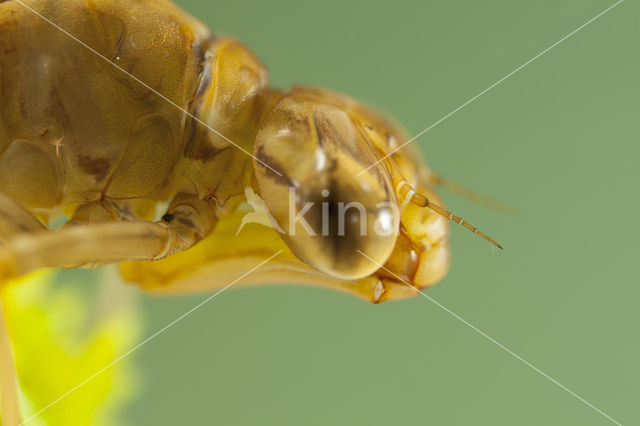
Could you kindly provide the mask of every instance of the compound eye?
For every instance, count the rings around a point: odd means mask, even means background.
[[[384,264],[393,251],[399,226],[399,215],[393,189],[386,171],[378,166],[358,176],[361,171],[376,161],[375,155],[346,113],[336,107],[298,102],[284,98],[271,112],[257,137],[255,152],[257,158],[279,172],[280,176],[259,162],[254,162],[259,190],[272,217],[282,232],[282,237],[296,256],[318,270],[337,278],[350,280],[366,277],[380,268],[377,264]]]

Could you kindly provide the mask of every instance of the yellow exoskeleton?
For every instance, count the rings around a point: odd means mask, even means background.
[[[394,152],[407,137],[380,115],[348,97],[320,89],[296,87],[286,93],[269,87],[266,69],[248,49],[233,38],[216,38],[199,22],[166,0],[0,0],[0,282],[43,267],[71,268],[121,262],[124,277],[153,292],[178,293],[210,290],[241,278],[240,283],[292,282],[326,286],[346,291],[375,303],[409,296],[443,278],[449,265],[448,220],[453,220],[493,241],[443,208],[433,188],[437,181],[410,146]],[[60,230],[48,228],[63,214],[70,219]],[[250,274],[246,272],[278,252],[277,256]]]

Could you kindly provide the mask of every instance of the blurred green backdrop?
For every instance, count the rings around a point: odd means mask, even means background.
[[[502,253],[458,227],[452,227],[452,271],[429,295],[625,425],[639,424],[640,374],[638,255],[639,230],[637,226],[640,141],[638,132],[640,5],[627,0],[445,121],[416,141],[434,170],[473,189],[517,207],[518,217],[502,215],[445,192],[448,207],[502,242],[507,249]],[[228,291],[134,353],[142,382],[142,393],[125,413],[130,425],[603,425],[611,422],[423,297],[375,306],[338,293],[303,287],[267,287]],[[233,35],[247,43],[267,63],[274,85],[285,88],[297,83],[323,86],[348,93],[399,118],[412,135],[435,122],[614,3],[608,0],[370,1],[219,1],[179,0],[181,6],[208,24],[215,32]],[[202,296],[167,299],[142,295],[148,336],[202,300]]]

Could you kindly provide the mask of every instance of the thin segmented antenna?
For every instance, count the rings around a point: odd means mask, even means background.
[[[453,214],[446,209],[431,202],[424,196],[420,195],[413,189],[409,183],[405,181],[401,181],[398,185],[398,192],[403,199],[410,202],[416,206],[429,208],[444,217],[463,226],[474,233],[478,235],[492,244],[501,249],[504,249],[500,244],[485,234],[481,232],[475,227],[465,221],[461,218]]]
[[[440,176],[433,174],[428,176],[428,181],[434,185],[440,186],[452,192],[497,211],[513,216],[517,216],[517,211],[514,207],[468,189],[463,186],[451,181],[445,179]]]

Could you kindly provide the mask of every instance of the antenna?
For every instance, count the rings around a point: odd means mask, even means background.
[[[512,216],[516,216],[517,212],[516,208],[489,197],[485,196],[454,182],[448,180],[438,175],[430,174],[428,177],[429,182],[435,185],[440,186],[450,191],[475,202],[483,205],[489,208]]]
[[[398,192],[403,199],[409,201],[413,204],[419,207],[427,207],[444,217],[463,226],[474,233],[478,235],[492,244],[501,249],[504,249],[500,244],[461,218],[453,214],[446,209],[431,202],[424,196],[417,193],[410,185],[410,184],[403,180],[398,184]]]

